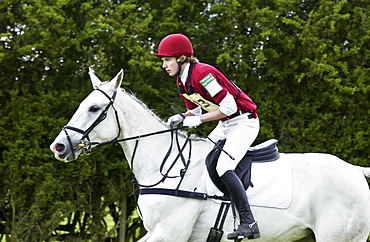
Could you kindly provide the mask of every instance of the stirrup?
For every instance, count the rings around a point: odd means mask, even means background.
[[[238,229],[231,233],[227,235],[227,239],[237,241],[235,242],[240,241],[245,238],[251,239],[255,239],[260,237],[260,235],[257,223],[256,221],[251,224],[239,225]],[[243,229],[247,231],[242,231]]]

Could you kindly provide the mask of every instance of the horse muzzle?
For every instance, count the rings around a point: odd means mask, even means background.
[[[67,142],[58,141],[54,141],[50,146],[51,151],[54,153],[56,159],[60,160],[61,161],[68,162],[73,161],[77,159],[82,150],[82,147],[78,145],[74,145],[72,146]]]

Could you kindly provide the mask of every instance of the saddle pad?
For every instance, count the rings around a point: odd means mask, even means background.
[[[250,205],[267,207],[280,208],[284,209],[289,207],[292,199],[292,171],[290,163],[286,160],[284,160],[284,155],[281,155],[281,158],[272,162],[252,162],[252,168],[251,181],[254,186],[247,189],[247,195]],[[223,196],[222,192],[216,187],[208,176],[206,184],[207,194],[212,195]]]

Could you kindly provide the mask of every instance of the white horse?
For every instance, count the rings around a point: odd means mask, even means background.
[[[206,139],[193,136],[189,138],[185,132],[172,133],[168,132],[168,127],[140,101],[120,88],[123,76],[122,70],[109,82],[102,83],[90,68],[90,76],[94,89],[80,105],[73,117],[50,146],[57,159],[68,162],[75,159],[84,152],[89,153],[96,145],[119,142],[130,164],[129,164],[139,184],[148,185],[173,191],[177,188],[183,191],[203,193],[207,194],[206,183],[208,175],[203,161],[212,147]],[[332,155],[330,154],[281,154],[280,160],[284,160],[292,169],[292,198],[288,208],[275,208],[251,205],[254,216],[258,221],[261,237],[255,241],[317,241],[321,242],[346,241],[366,241],[370,231],[370,194],[368,185],[364,176],[370,177],[370,168],[354,166]],[[145,242],[169,241],[190,242],[205,241],[210,229],[214,224],[221,203],[215,199],[203,199],[187,198],[173,195],[146,194],[139,196],[138,204],[147,233],[140,241]],[[230,211],[223,227],[225,234],[233,231],[235,221]],[[224,234],[221,241],[228,241]],[[184,174],[183,178],[179,175],[181,170]],[[180,152],[184,157],[178,157]]]

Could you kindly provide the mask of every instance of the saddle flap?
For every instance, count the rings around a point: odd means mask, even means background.
[[[245,190],[251,185],[251,166],[252,162],[264,162],[273,161],[277,160],[280,156],[276,145],[278,141],[275,139],[271,139],[256,146],[250,148],[246,154],[236,167],[235,172],[243,183]],[[216,170],[219,155],[221,151],[218,147],[222,147],[227,140],[220,140],[214,148],[208,155],[206,158],[206,164],[209,175],[214,184],[218,187],[217,188],[227,196],[227,190],[220,178]]]

